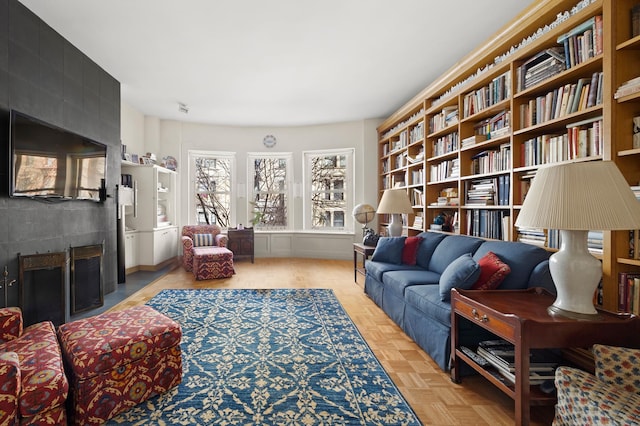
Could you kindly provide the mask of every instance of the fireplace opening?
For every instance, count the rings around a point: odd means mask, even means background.
[[[104,301],[103,290],[103,244],[99,244],[77,247],[71,247],[71,286],[70,284],[71,295],[70,314],[74,315],[81,312],[103,306]]]
[[[56,327],[64,323],[66,318],[65,288],[66,282],[67,260],[67,252],[24,255],[18,255],[19,261],[19,278],[20,286],[19,297],[25,326],[44,321],[51,321]]]

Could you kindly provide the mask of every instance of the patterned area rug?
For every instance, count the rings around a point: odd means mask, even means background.
[[[183,331],[182,347],[184,367],[183,381],[179,386],[134,408],[112,420],[109,424],[204,425],[415,425],[421,424],[369,348],[331,290],[324,289],[224,290],[164,290],[147,303],[181,324]]]

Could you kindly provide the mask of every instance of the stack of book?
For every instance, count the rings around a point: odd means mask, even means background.
[[[488,361],[503,376],[508,379],[511,383],[515,383],[515,346],[504,340],[498,339],[480,342],[476,352]],[[532,350],[530,353],[530,385],[536,385],[548,380],[554,380],[555,376],[555,370],[559,363],[559,357],[549,350]]]
[[[535,85],[565,70],[566,68],[564,47],[554,47],[540,52],[529,59],[521,66],[517,68],[518,87],[518,91],[526,89]]]
[[[545,247],[547,242],[547,236],[544,230],[535,228],[524,228],[520,227],[522,228],[518,228],[517,235],[518,233],[517,241],[530,244],[541,247]]]
[[[465,182],[466,190],[466,198],[465,205],[498,205],[498,200],[497,181],[493,178],[487,178],[485,179],[479,179]]]
[[[640,77],[636,77],[622,84],[617,90],[614,95],[614,98],[617,99],[636,93],[640,91]]]

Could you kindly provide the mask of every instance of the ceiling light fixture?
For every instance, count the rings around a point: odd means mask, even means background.
[[[186,104],[179,102],[178,103],[178,111],[183,113],[186,114],[190,111],[189,110]]]

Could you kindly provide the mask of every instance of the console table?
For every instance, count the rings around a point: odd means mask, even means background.
[[[250,258],[252,263],[254,263],[254,232],[253,228],[235,229],[230,228],[227,232],[228,239],[227,248],[233,252],[234,257],[234,261],[245,258]]]
[[[576,320],[548,314],[546,308],[554,302],[556,297],[541,288],[524,290],[495,290],[491,291],[465,290],[451,290],[451,324],[452,328],[451,349],[452,370],[451,377],[454,382],[460,382],[460,361],[466,363],[515,401],[515,425],[528,425],[530,417],[530,405],[542,405],[555,404],[555,395],[544,394],[538,387],[529,385],[529,349],[540,348],[585,348],[597,343],[617,346],[636,347],[640,344],[640,319],[634,315],[609,313],[605,311],[599,311],[598,316],[592,320]],[[458,342],[458,329],[462,318],[467,320],[514,344],[516,361],[515,382],[513,386],[500,380],[490,369],[485,369],[463,353]]]
[[[375,250],[375,246],[368,246],[361,243],[353,243],[354,253],[354,281],[357,282],[357,274],[359,273],[364,276],[366,275],[365,264],[368,257],[372,255]],[[362,261],[361,266],[358,265],[358,256],[362,256]]]

